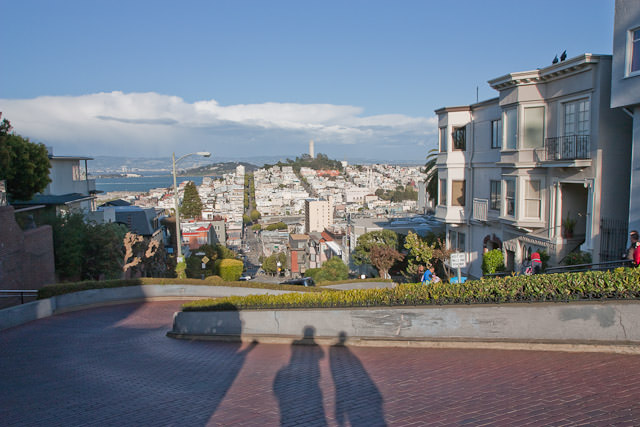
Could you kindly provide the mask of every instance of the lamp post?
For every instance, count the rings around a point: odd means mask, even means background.
[[[182,253],[181,244],[182,244],[180,228],[179,207],[179,201],[177,188],[176,167],[176,163],[185,158],[192,155],[199,155],[205,157],[210,157],[212,153],[206,152],[201,152],[191,153],[184,155],[176,160],[174,151],[172,158],[173,172],[174,200],[175,205],[176,225],[176,235],[177,257],[177,263],[182,262]]]

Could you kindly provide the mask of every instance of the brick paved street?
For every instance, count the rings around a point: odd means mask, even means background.
[[[271,425],[345,425],[549,425],[640,425],[640,357],[614,354],[408,348],[376,348],[194,342],[166,338],[174,313],[182,302],[154,302],[105,307],[56,316],[0,332],[0,425]]]

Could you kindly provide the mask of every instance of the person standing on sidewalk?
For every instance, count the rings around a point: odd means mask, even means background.
[[[630,233],[630,238],[631,244],[627,251],[627,258],[633,261],[634,267],[640,265],[640,247],[639,236],[638,231],[632,230]]]

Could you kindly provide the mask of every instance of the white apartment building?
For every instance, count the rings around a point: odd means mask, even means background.
[[[594,262],[619,259],[621,249],[614,236],[628,215],[629,163],[631,120],[624,112],[609,108],[612,56],[585,54],[538,70],[510,73],[488,82],[499,94],[498,98],[467,106],[437,109],[439,132],[439,151],[438,160],[439,194],[435,217],[446,223],[447,245],[467,254],[468,274],[480,277],[483,252],[495,248],[502,248],[508,269],[517,269],[532,251],[544,250],[551,256],[550,263],[559,263],[569,252],[579,249],[591,253]]]
[[[326,228],[333,224],[333,207],[330,201],[324,200],[307,199],[305,202],[305,233],[322,232]]]
[[[616,0],[615,9],[611,105],[613,109],[619,107],[633,119],[633,128],[631,139],[628,143],[631,148],[632,153],[630,157],[631,171],[628,226],[629,230],[640,230],[640,3],[636,0]]]

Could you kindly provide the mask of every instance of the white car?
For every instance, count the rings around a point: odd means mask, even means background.
[[[248,275],[244,275],[246,276],[242,276],[237,280],[242,281],[247,281],[252,280],[252,276]]]

